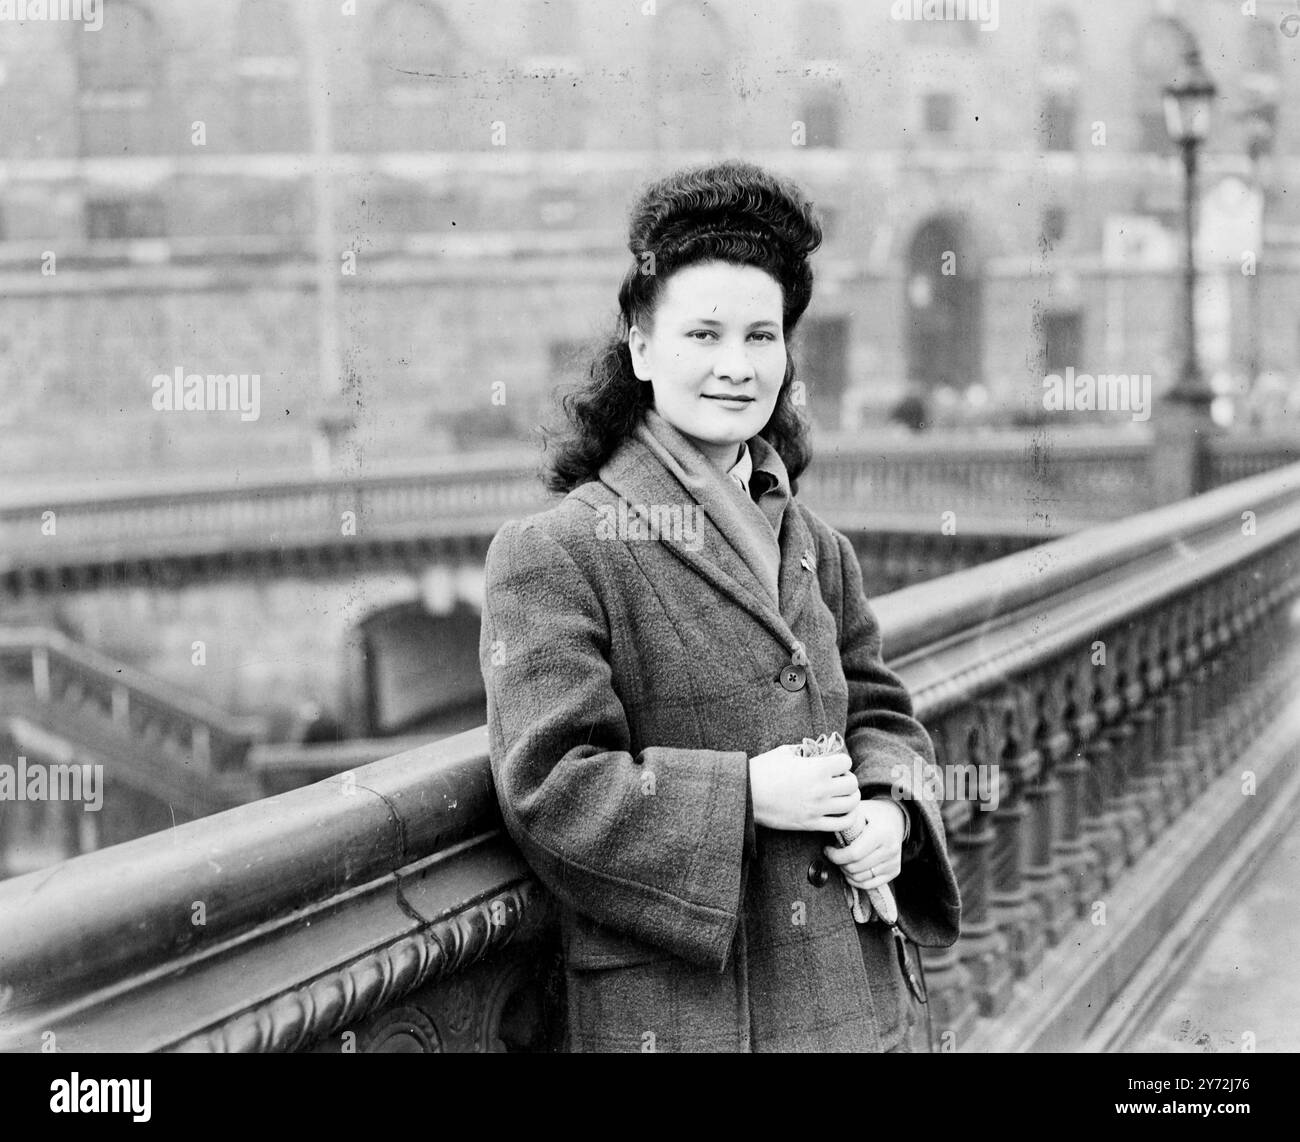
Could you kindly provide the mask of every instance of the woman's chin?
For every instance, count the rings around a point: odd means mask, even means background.
[[[739,426],[720,429],[711,426],[710,428],[696,433],[690,433],[696,440],[716,448],[729,447],[738,448],[740,444],[756,434],[757,430],[748,431]]]
[[[698,437],[720,445],[733,443],[738,444],[754,436],[762,429],[764,421],[749,410],[743,411],[721,411],[699,425]]]

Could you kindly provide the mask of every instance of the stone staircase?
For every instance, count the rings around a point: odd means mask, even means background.
[[[132,839],[166,826],[211,815],[267,796],[260,776],[246,764],[249,750],[266,735],[256,720],[234,718],[58,632],[44,628],[4,626],[0,632],[0,761],[14,767],[21,756],[28,766],[102,765],[104,796],[91,847]],[[74,841],[46,810],[20,801],[0,805],[0,867],[9,835],[31,839],[42,830],[61,833],[36,848],[67,856],[76,855],[88,845],[84,834]],[[24,811],[31,815],[26,823],[15,816]]]

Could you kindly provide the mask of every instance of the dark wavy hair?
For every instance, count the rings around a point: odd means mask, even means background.
[[[715,261],[754,266],[768,272],[783,289],[783,333],[788,344],[811,299],[814,276],[808,258],[822,243],[822,231],[811,204],[792,184],[751,163],[731,159],[711,165],[682,169],[645,187],[631,212],[628,245],[634,259],[619,288],[616,331],[593,354],[585,380],[564,394],[560,402],[569,430],[544,434],[553,451],[544,479],[551,492],[564,493],[597,477],[600,467],[631,432],[654,397],[651,386],[636,379],[627,340],[632,324],[650,330],[662,289],[675,271],[697,263]],[[812,456],[807,425],[790,398],[796,370],[790,354],[773,415],[759,434],[782,456],[793,490]]]

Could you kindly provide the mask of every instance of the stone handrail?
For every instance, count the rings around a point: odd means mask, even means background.
[[[1032,975],[1050,948],[1060,955],[1081,916],[1237,758],[1269,741],[1269,727],[1295,690],[1291,605],[1300,594],[1300,464],[876,599],[889,661],[908,683],[941,765],[934,773],[964,903],[962,939],[953,948],[925,953],[934,1032],[964,1047],[1021,1018],[1008,1010],[1015,980]],[[0,884],[0,1048],[37,1049],[51,1037],[66,1049],[296,1050],[485,1049],[552,1042],[550,902],[499,829],[482,728],[250,805]],[[1124,967],[1091,964],[1051,977],[1060,988]],[[1284,769],[1262,755],[1252,765],[1266,794]],[[1144,952],[1140,931],[1116,944],[1129,963]]]
[[[79,561],[129,561],[163,553],[236,555],[261,549],[351,543],[350,534],[370,539],[399,539],[413,531],[430,532],[450,525],[459,533],[536,507],[543,497],[526,464],[499,454],[442,460],[374,476],[252,481],[222,486],[171,481],[161,489],[158,480],[85,491],[76,496],[0,501],[0,571]]]

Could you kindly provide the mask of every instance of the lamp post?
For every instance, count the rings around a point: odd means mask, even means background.
[[[1214,395],[1202,373],[1197,353],[1195,307],[1196,273],[1195,241],[1198,159],[1199,149],[1208,135],[1216,86],[1201,62],[1199,49],[1188,47],[1180,73],[1164,88],[1164,105],[1167,129],[1172,140],[1181,150],[1185,174],[1184,199],[1185,261],[1184,267],[1183,322],[1184,353],[1180,373],[1168,397],[1198,411],[1207,411]]]

